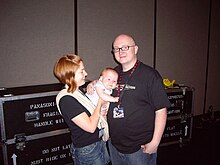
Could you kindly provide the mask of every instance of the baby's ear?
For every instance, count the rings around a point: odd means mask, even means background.
[[[103,77],[101,76],[100,75],[99,80],[102,81]]]

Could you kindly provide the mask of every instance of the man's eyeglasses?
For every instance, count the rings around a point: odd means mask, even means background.
[[[121,51],[125,51],[129,50],[130,47],[133,47],[137,45],[132,45],[130,46],[123,46],[120,48],[113,48],[112,52],[116,53],[120,51],[121,49]]]

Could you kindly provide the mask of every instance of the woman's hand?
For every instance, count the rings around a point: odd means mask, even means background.
[[[100,103],[101,107],[106,105],[107,103],[107,101],[102,100],[104,99],[99,98],[98,100],[98,104],[96,105],[99,105]]]

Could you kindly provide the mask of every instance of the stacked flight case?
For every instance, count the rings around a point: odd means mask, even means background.
[[[193,112],[194,92],[194,88],[186,87],[180,87],[178,88],[166,89],[166,92],[168,96],[168,98],[171,103],[171,107],[168,109],[167,114],[167,121],[163,136],[161,140],[161,142],[160,146],[165,146],[173,144],[178,144],[181,146],[190,141],[192,137],[192,132],[193,116]]]
[[[0,140],[0,161],[2,165],[40,165],[44,164],[51,165],[56,165],[73,164],[69,149],[71,144],[70,132],[62,117],[60,115],[57,110],[55,98],[58,93],[62,88],[62,84],[52,84],[48,85],[44,85],[12,88],[7,89],[3,88],[0,91],[0,125],[1,129]]]
[[[1,87],[0,94],[0,164],[5,165],[45,165],[43,164],[52,165],[72,165],[73,163],[70,152],[71,139],[69,130],[62,117],[57,110],[55,98],[58,93],[63,87],[61,84],[48,84],[50,85],[45,85],[10,88],[6,89]],[[177,89],[166,89],[167,94],[172,106],[168,110],[168,115],[166,127],[161,142],[161,146],[164,146],[172,144],[183,144],[187,141],[190,141],[192,133],[193,107],[193,101],[194,89],[189,87],[181,87]]]

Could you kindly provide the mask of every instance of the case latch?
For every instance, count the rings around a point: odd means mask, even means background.
[[[26,137],[24,133],[20,133],[22,134],[17,134],[13,137],[15,137],[16,149],[21,150],[19,151],[23,151],[26,146]]]

